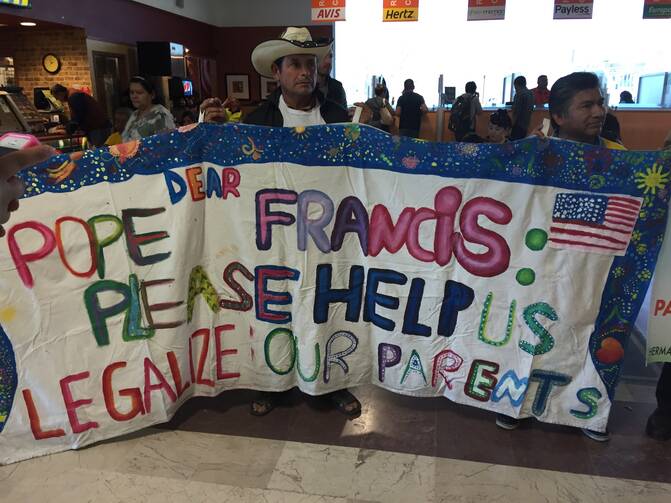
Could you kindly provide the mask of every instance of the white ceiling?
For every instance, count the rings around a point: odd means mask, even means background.
[[[310,24],[310,18],[311,0],[183,0],[184,8],[177,7],[177,0],[134,0],[134,1],[216,26],[274,26],[305,25]]]

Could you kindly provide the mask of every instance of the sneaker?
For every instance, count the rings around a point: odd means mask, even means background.
[[[609,432],[601,432],[584,428],[580,430],[589,438],[595,441],[600,442],[606,442],[610,440]]]
[[[671,414],[663,414],[660,409],[656,409],[649,418],[646,427],[646,434],[650,437],[656,440],[665,441],[671,439]]]
[[[520,420],[503,414],[496,414],[496,425],[501,428],[507,430],[513,430],[517,428],[520,424]]]

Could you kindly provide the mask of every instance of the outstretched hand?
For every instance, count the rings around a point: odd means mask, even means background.
[[[4,224],[10,219],[10,213],[18,209],[19,205],[18,199],[24,194],[24,188],[23,184],[19,178],[15,176],[21,169],[31,166],[47,159],[56,154],[54,149],[45,145],[39,146],[22,150],[8,154],[0,158],[0,224]],[[4,236],[5,232],[4,228],[0,225],[0,236]]]

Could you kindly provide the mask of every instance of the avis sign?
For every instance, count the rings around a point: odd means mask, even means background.
[[[593,0],[555,0],[554,13],[554,19],[591,19],[593,14]]]
[[[346,0],[312,0],[311,18],[312,22],[323,22],[346,21]]]
[[[418,21],[419,0],[383,0],[383,22],[407,22]]]
[[[646,19],[658,19],[671,18],[671,0],[645,0],[643,18]]]
[[[505,0],[469,0],[467,21],[488,20],[501,20],[505,18]]]

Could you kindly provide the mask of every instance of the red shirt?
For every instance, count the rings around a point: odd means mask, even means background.
[[[534,97],[534,102],[536,106],[541,106],[549,102],[550,93],[550,89],[542,89],[538,88],[531,89]]]

